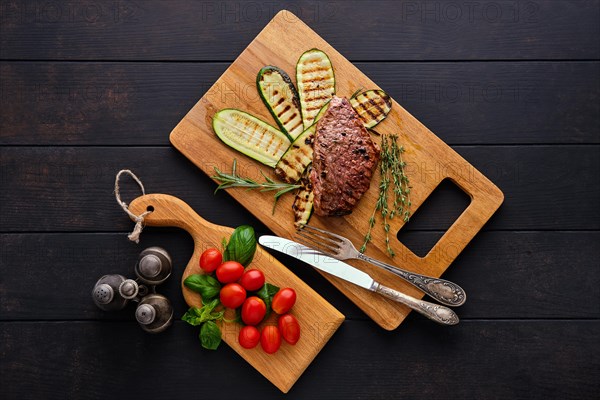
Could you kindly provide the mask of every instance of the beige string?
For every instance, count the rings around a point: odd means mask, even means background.
[[[137,216],[130,211],[127,204],[121,200],[120,195],[119,181],[122,174],[127,174],[131,176],[137,183],[140,187],[143,195],[145,195],[145,191],[144,187],[142,183],[139,179],[132,171],[128,170],[122,170],[117,173],[115,181],[115,197],[118,203],[122,208],[136,223],[134,229],[128,236],[129,240],[139,243],[139,237],[143,229],[144,216],[145,217],[153,211],[146,211],[141,214]]]

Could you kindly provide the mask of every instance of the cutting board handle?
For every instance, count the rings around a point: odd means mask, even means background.
[[[467,174],[450,170],[445,178],[450,180],[471,197],[470,204],[422,260],[422,264],[441,270],[446,269],[462,251],[494,213],[503,201],[504,197],[502,192],[480,172],[472,166]]]
[[[231,233],[231,228],[224,227],[210,223],[198,215],[188,204],[176,197],[165,194],[149,194],[138,197],[131,202],[129,209],[134,215],[140,215],[147,211],[152,211],[144,219],[144,224],[148,226],[166,226],[177,227],[186,230],[195,239],[201,236],[201,230],[216,231],[227,233]]]
[[[214,242],[214,238],[227,237],[233,232],[232,228],[222,226],[210,223],[197,214],[188,204],[176,197],[164,194],[151,194],[138,197],[131,202],[129,209],[134,215],[140,215],[147,211],[153,211],[144,218],[144,224],[148,226],[177,227],[185,230],[191,235],[194,241],[194,251],[183,273],[182,282],[182,292],[187,304],[199,307],[203,304],[200,295],[186,288],[183,283],[186,277],[193,273],[194,269],[198,267],[201,253],[208,247],[215,247],[219,244]]]

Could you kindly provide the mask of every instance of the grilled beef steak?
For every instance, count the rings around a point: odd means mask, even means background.
[[[314,143],[313,168],[310,177],[314,192],[314,210],[317,215],[324,216],[339,216],[349,214],[355,206],[363,194],[368,190],[373,173],[379,161],[380,149],[371,139],[370,135],[347,99],[334,96],[330,103],[328,110],[318,122]]]

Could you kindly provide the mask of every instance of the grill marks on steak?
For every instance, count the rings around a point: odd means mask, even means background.
[[[370,135],[357,114],[347,99],[334,96],[330,102],[328,110],[318,121],[314,143],[313,168],[310,177],[314,192],[314,210],[317,215],[324,216],[338,216],[350,214],[362,196],[369,188],[371,179],[380,157],[380,149],[371,139]]]

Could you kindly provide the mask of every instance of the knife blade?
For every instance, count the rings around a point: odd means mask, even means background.
[[[263,246],[290,256],[302,261],[322,271],[356,285],[384,296],[407,306],[434,321],[446,325],[455,325],[460,321],[455,312],[444,306],[432,303],[412,297],[385,286],[376,281],[368,274],[344,262],[328,256],[316,250],[290,240],[278,236],[264,235],[259,238],[259,243]]]

